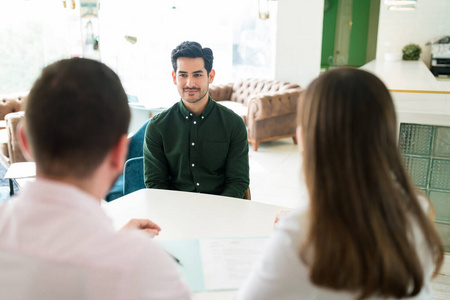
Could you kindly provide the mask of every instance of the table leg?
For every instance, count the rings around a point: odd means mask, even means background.
[[[14,188],[13,181],[10,177],[9,181],[10,189],[10,196],[14,195]]]

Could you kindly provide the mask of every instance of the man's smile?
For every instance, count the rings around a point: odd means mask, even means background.
[[[200,89],[195,88],[191,89],[193,88],[188,89],[186,88],[182,90],[186,91],[184,92],[190,93],[194,93],[199,91]]]

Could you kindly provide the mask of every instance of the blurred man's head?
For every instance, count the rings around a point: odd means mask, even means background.
[[[52,177],[85,177],[90,175],[102,162],[110,150],[118,143],[122,136],[127,134],[130,118],[130,112],[126,95],[117,75],[104,64],[93,60],[74,58],[59,61],[43,69],[42,73],[33,86],[26,101],[25,124],[25,131],[29,150],[36,163],[37,172]]]

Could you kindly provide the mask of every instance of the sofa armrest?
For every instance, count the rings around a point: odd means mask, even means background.
[[[261,94],[254,95],[250,98],[248,106],[248,113],[247,118],[249,125],[255,121],[260,120],[281,116],[293,113],[297,114],[297,108],[299,100],[302,90],[301,88],[297,88],[284,91],[279,93]]]
[[[19,112],[10,113],[5,116],[6,125],[6,129],[8,133],[8,142],[9,162],[12,163],[21,162],[25,162],[26,160],[21,151],[17,134],[17,126],[24,116],[24,110]]]
[[[209,88],[209,94],[213,100],[217,101],[230,100],[231,98],[232,93],[233,89],[233,85],[234,84],[230,83],[228,84],[210,85]]]

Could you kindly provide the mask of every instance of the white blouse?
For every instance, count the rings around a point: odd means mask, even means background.
[[[253,268],[248,278],[239,291],[236,299],[241,300],[261,300],[316,299],[325,300],[356,299],[358,294],[345,291],[338,291],[316,286],[310,282],[308,267],[303,263],[299,257],[299,252],[300,246],[306,235],[308,224],[305,211],[299,210],[295,210],[282,218],[277,224],[275,232],[269,241],[262,256]],[[425,245],[420,231],[416,228],[418,230],[413,230],[416,240],[419,258],[420,258],[424,267],[424,284],[420,293],[416,297],[407,299],[432,299],[432,293],[430,287],[430,281],[434,268],[432,260]],[[380,299],[382,298],[373,297],[369,299]]]

